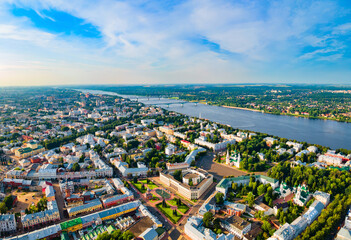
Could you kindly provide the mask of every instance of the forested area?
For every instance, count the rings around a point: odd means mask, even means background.
[[[306,229],[297,239],[299,240],[316,239],[331,239],[336,232],[337,227],[342,223],[347,212],[347,210],[351,203],[351,173],[347,171],[341,171],[333,169],[320,169],[301,166],[291,167],[289,162],[281,163],[269,170],[268,174],[270,177],[278,179],[285,182],[290,186],[297,186],[303,183],[307,184],[310,192],[314,192],[318,190],[331,194],[331,203],[324,209],[319,217],[309,226]]]

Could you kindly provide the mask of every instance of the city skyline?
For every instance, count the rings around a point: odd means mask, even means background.
[[[105,84],[168,84],[239,83],[291,83],[346,84],[350,82],[350,38],[351,34],[350,5],[349,1],[243,1],[114,1],[110,0],[98,1],[41,1],[8,0],[0,2],[0,86],[38,85]]]

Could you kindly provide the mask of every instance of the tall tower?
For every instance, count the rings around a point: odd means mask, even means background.
[[[230,158],[229,149],[227,149],[226,160],[226,164],[229,165],[230,165]]]

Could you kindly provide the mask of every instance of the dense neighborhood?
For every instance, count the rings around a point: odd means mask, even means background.
[[[351,151],[344,149],[332,149],[322,146],[299,142],[262,133],[237,129],[201,118],[190,117],[155,106],[117,96],[94,94],[86,91],[52,88],[9,89],[4,90],[0,98],[0,213],[0,234],[3,239],[85,239],[142,239],[146,240],[165,239],[224,240],[243,239],[247,240],[260,239],[279,240],[302,239],[351,239],[351,178],[350,167]]]

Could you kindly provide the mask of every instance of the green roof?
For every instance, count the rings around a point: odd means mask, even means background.
[[[264,179],[268,181],[268,182],[275,183],[279,181],[279,180],[273,178],[263,175],[256,175],[257,177],[255,178],[259,177]]]
[[[44,147],[40,145],[36,148],[29,148],[31,147],[22,148],[18,150],[21,154],[26,153],[37,150],[37,149],[41,149]]]
[[[18,150],[18,152],[23,153],[31,152],[32,150],[32,148],[26,147],[27,148],[22,148]]]
[[[77,225],[82,224],[82,222],[81,218],[75,218],[75,219],[64,222],[59,225],[61,225],[61,229],[64,230]]]
[[[107,227],[107,230],[109,233],[110,234],[117,229],[112,225],[111,225]]]

